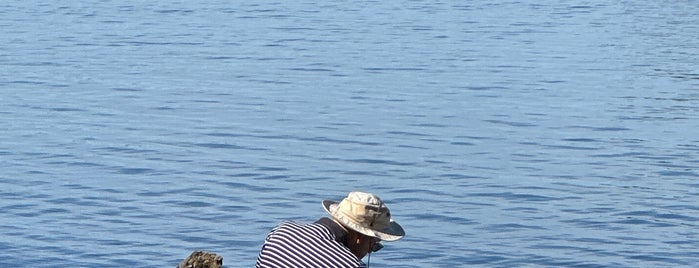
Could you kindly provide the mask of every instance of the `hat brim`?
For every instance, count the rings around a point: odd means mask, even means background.
[[[335,213],[339,202],[334,201],[330,200],[323,200],[322,204],[327,213],[331,215],[334,219],[338,221],[345,226],[363,234],[368,236],[380,238],[383,241],[394,241],[400,239],[404,237],[405,233],[402,227],[396,222],[391,219],[388,226],[384,229],[378,230],[367,228],[359,225],[342,216]]]

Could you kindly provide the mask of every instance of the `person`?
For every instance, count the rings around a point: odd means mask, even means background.
[[[405,233],[402,227],[392,219],[389,209],[379,197],[370,193],[354,191],[349,193],[341,202],[326,200],[322,201],[322,205],[330,217],[323,217],[313,223],[303,224],[289,221],[283,222],[275,227],[268,235],[259,253],[256,264],[256,268],[322,267],[345,268],[369,267],[361,261],[365,256],[382,248],[381,241],[393,241],[403,238]]]

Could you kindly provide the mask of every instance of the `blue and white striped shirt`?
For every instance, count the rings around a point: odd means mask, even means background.
[[[366,266],[344,245],[336,240],[344,241],[344,237],[338,237],[336,229],[331,227],[335,222],[327,218],[324,218],[312,224],[300,224],[293,222],[283,222],[272,230],[267,237],[257,259],[256,268],[282,268],[305,267],[350,268],[365,268]]]

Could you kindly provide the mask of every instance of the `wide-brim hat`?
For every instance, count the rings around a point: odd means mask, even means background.
[[[380,198],[374,194],[361,192],[350,192],[347,197],[340,202],[325,200],[322,203],[325,210],[337,221],[343,225],[358,232],[371,237],[376,237],[384,241],[394,241],[403,238],[405,233],[402,227],[391,218],[391,214],[388,208]]]

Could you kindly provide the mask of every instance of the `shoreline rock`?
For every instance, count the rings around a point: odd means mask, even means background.
[[[223,258],[217,254],[203,251],[194,251],[184,260],[175,268],[222,268],[223,264]]]

